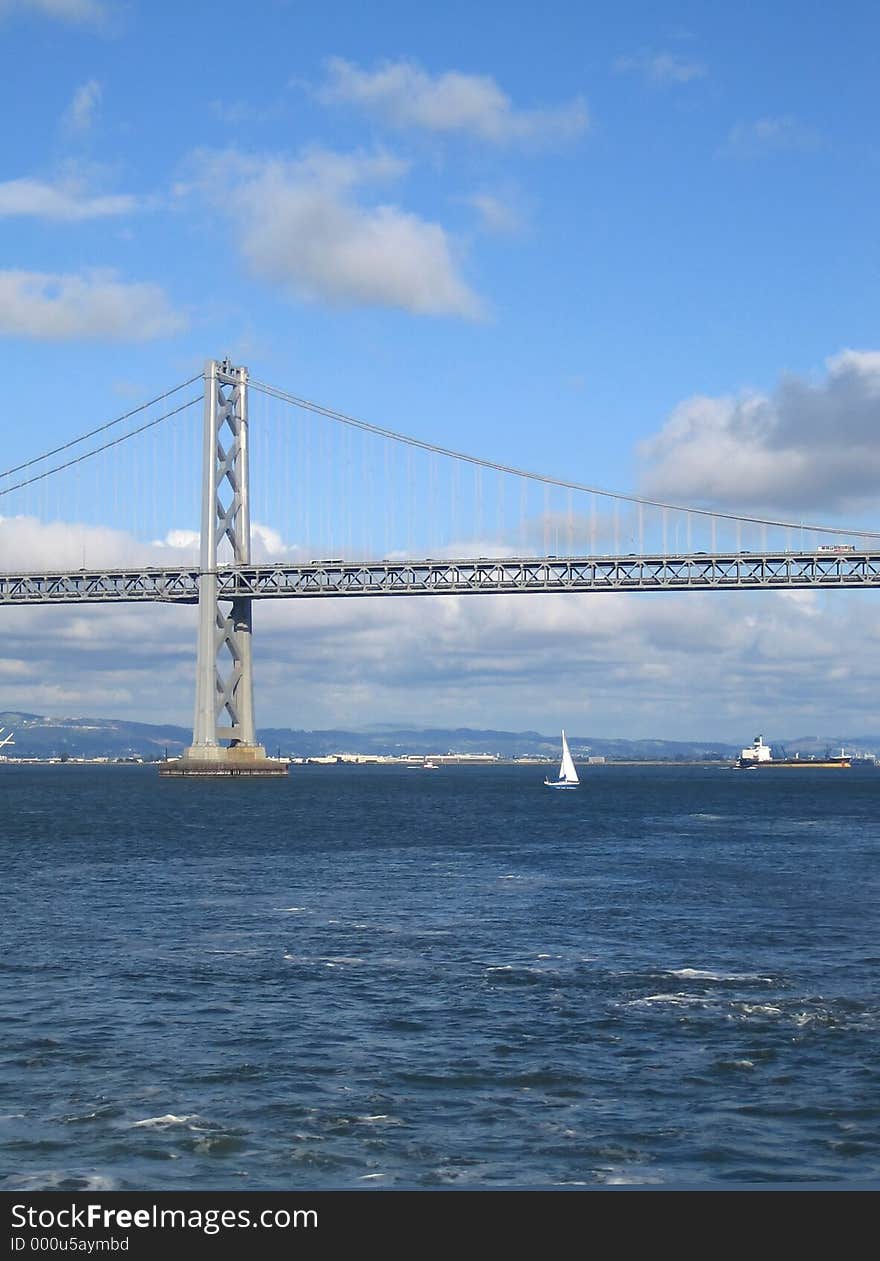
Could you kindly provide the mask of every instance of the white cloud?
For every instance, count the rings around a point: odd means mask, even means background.
[[[633,72],[639,73],[652,82],[659,85],[682,84],[707,77],[708,71],[704,65],[675,53],[655,51],[646,51],[636,55],[620,57],[614,62],[614,69],[620,73]]]
[[[480,192],[462,199],[479,212],[483,225],[488,231],[499,234],[517,234],[522,228],[522,218],[506,201],[495,195],[485,192]]]
[[[0,217],[31,217],[60,222],[73,222],[129,214],[139,209],[141,204],[137,196],[126,194],[102,195],[97,196],[88,194],[83,181],[78,179],[66,179],[56,183],[52,183],[25,177],[0,183]]]
[[[680,403],[659,433],[640,445],[640,454],[645,462],[642,484],[649,495],[740,510],[758,509],[803,510],[814,515],[819,511],[857,510],[875,502],[880,475],[880,352],[847,350],[827,361],[827,376],[816,385],[794,376],[783,379],[773,394],[750,393],[737,397],[695,397]]]
[[[62,120],[62,126],[69,134],[80,135],[88,131],[92,127],[97,109],[101,101],[102,90],[98,81],[91,79],[77,89],[70,104],[64,114]]]
[[[116,12],[116,6],[104,0],[0,0],[0,16],[17,12],[29,12],[72,24],[104,28]]]
[[[118,567],[190,564],[198,554],[199,534],[185,530],[170,530],[165,539],[149,544],[140,541],[124,531],[107,526],[97,526],[68,521],[43,522],[31,515],[0,515],[0,565],[4,571],[37,572],[48,569],[75,570],[90,566]]]
[[[820,147],[822,140],[820,133],[814,129],[806,126],[790,115],[773,117],[766,117],[747,123],[736,124],[729,132],[726,148],[727,152],[740,157],[747,157],[782,151],[810,151]]]
[[[188,563],[189,559],[195,559],[199,556],[200,538],[198,531],[183,529],[171,529],[166,534],[164,538],[153,542],[151,547],[159,549],[171,549],[172,555],[176,555],[175,562]]]
[[[170,528],[162,538],[145,542],[123,529],[62,520],[46,523],[27,513],[1,515],[6,498],[0,484],[0,568],[4,571],[40,571],[48,569],[76,570],[86,567],[104,567],[113,568],[191,565],[197,563],[199,554],[199,532],[186,528]],[[252,558],[255,563],[303,559],[301,549],[284,542],[278,531],[255,520],[252,524]]]
[[[552,142],[571,139],[586,130],[590,118],[581,97],[559,107],[529,110],[518,110],[492,77],[451,71],[432,76],[416,63],[408,61],[388,62],[374,72],[365,71],[340,57],[328,61],[328,79],[319,93],[324,101],[352,103],[374,111],[392,126],[403,129],[416,128],[438,133],[463,133],[491,143],[528,142]]]
[[[483,304],[460,275],[452,241],[443,227],[389,203],[363,205],[355,195],[365,184],[400,176],[407,166],[391,155],[344,155],[315,150],[297,161],[275,158],[253,159],[232,153],[202,156],[198,162],[204,191],[213,198],[222,187],[218,205],[233,216],[243,254],[255,275],[273,283],[279,283],[300,298],[342,306],[380,306],[404,309],[416,314],[480,318]],[[221,185],[216,176],[221,169],[224,177]]]
[[[86,340],[143,341],[174,334],[186,326],[184,318],[172,309],[163,290],[155,284],[121,281],[113,271],[93,271],[80,274],[51,274],[18,270],[2,270],[0,274],[0,335],[58,341]]]

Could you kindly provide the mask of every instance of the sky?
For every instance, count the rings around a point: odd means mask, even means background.
[[[228,355],[265,382],[420,439],[579,482],[717,508],[880,528],[880,331],[877,326],[879,142],[875,66],[880,19],[876,4],[549,3],[222,3],[127,0],[0,0],[5,82],[0,170],[0,325],[4,370],[4,468],[29,458],[198,373],[206,359]],[[880,732],[880,602],[875,594],[791,594],[505,597],[258,604],[254,615],[257,724],[324,728],[390,722],[749,741],[753,736]],[[194,615],[184,608],[3,609],[0,709],[188,723],[193,703]],[[57,565],[81,522],[13,521],[0,519],[0,568]],[[169,514],[169,533],[193,524]]]

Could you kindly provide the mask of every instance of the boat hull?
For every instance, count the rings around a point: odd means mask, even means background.
[[[735,765],[736,769],[784,769],[791,768],[814,769],[846,769],[851,767],[851,762],[849,758],[841,759],[815,759],[804,758],[800,759],[776,759],[757,761],[746,759],[739,759]]]
[[[545,779],[543,786],[554,789],[577,789],[580,785],[577,783],[572,783],[564,781],[550,781]]]

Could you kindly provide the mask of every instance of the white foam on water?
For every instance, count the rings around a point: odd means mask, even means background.
[[[668,970],[662,975],[674,976],[693,980],[755,982],[772,983],[773,978],[754,974],[718,973],[707,970],[684,967],[686,968]]]
[[[366,1175],[361,1175],[358,1180],[364,1181],[367,1180],[376,1180],[385,1178],[387,1176],[383,1173],[373,1173]]]
[[[223,1132],[208,1135],[194,1142],[193,1146],[193,1150],[205,1153],[209,1153],[218,1148],[223,1148],[227,1146],[231,1137],[236,1138]]]
[[[75,1181],[78,1185],[76,1190],[87,1192],[114,1191],[118,1184],[112,1179],[98,1174],[84,1175],[75,1172],[60,1170],[47,1170],[45,1171],[35,1171],[29,1174],[16,1176],[14,1180],[15,1186],[9,1188],[19,1191],[50,1191],[62,1188],[64,1183]],[[9,1185],[12,1179],[7,1179],[3,1185]]]
[[[132,1123],[132,1128],[167,1128],[177,1125],[189,1125],[192,1129],[190,1122],[202,1120],[197,1114],[188,1114],[180,1116],[171,1113],[160,1116],[147,1118]]]
[[[735,1005],[745,1016],[760,1015],[777,1015],[781,1016],[783,1013],[782,1008],[772,1004],[757,1004],[741,1003]]]
[[[272,908],[276,913],[286,913],[290,914],[295,913],[303,913],[308,909],[304,907],[293,906],[289,907]]]
[[[795,1025],[799,1027],[803,1027],[820,1021],[830,1019],[831,1013],[827,1011],[810,1012],[810,1011],[793,1012],[792,1019]]]
[[[602,1176],[602,1181],[608,1185],[658,1185],[664,1182],[664,1178],[637,1173],[637,1171],[628,1172],[611,1170]]]
[[[704,996],[683,993],[661,994],[647,996],[624,1003],[622,1006],[635,1007],[665,1004],[672,1006],[691,1006],[695,1005],[706,1006],[706,1000]]]
[[[537,967],[522,963],[516,964],[494,965],[484,965],[484,971],[488,973],[515,973],[522,975],[540,977],[554,974],[559,970],[549,968],[545,966]]]
[[[301,956],[286,952],[282,955],[282,960],[303,965],[322,965],[326,967],[335,967],[347,965],[361,965],[367,963],[363,957],[353,956]]]
[[[663,975],[675,976],[684,978],[715,981],[735,978],[724,976],[720,974],[693,968],[682,968],[670,970]]]

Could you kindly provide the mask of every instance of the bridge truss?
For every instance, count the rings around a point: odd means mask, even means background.
[[[717,590],[858,589],[880,587],[880,550],[842,554],[802,553],[685,554],[670,556],[476,559],[372,562],[328,561],[292,564],[226,566],[215,570],[217,600],[499,593]],[[100,569],[73,572],[0,574],[0,605],[150,602],[193,604],[199,601],[202,577],[198,567],[178,568]]]

